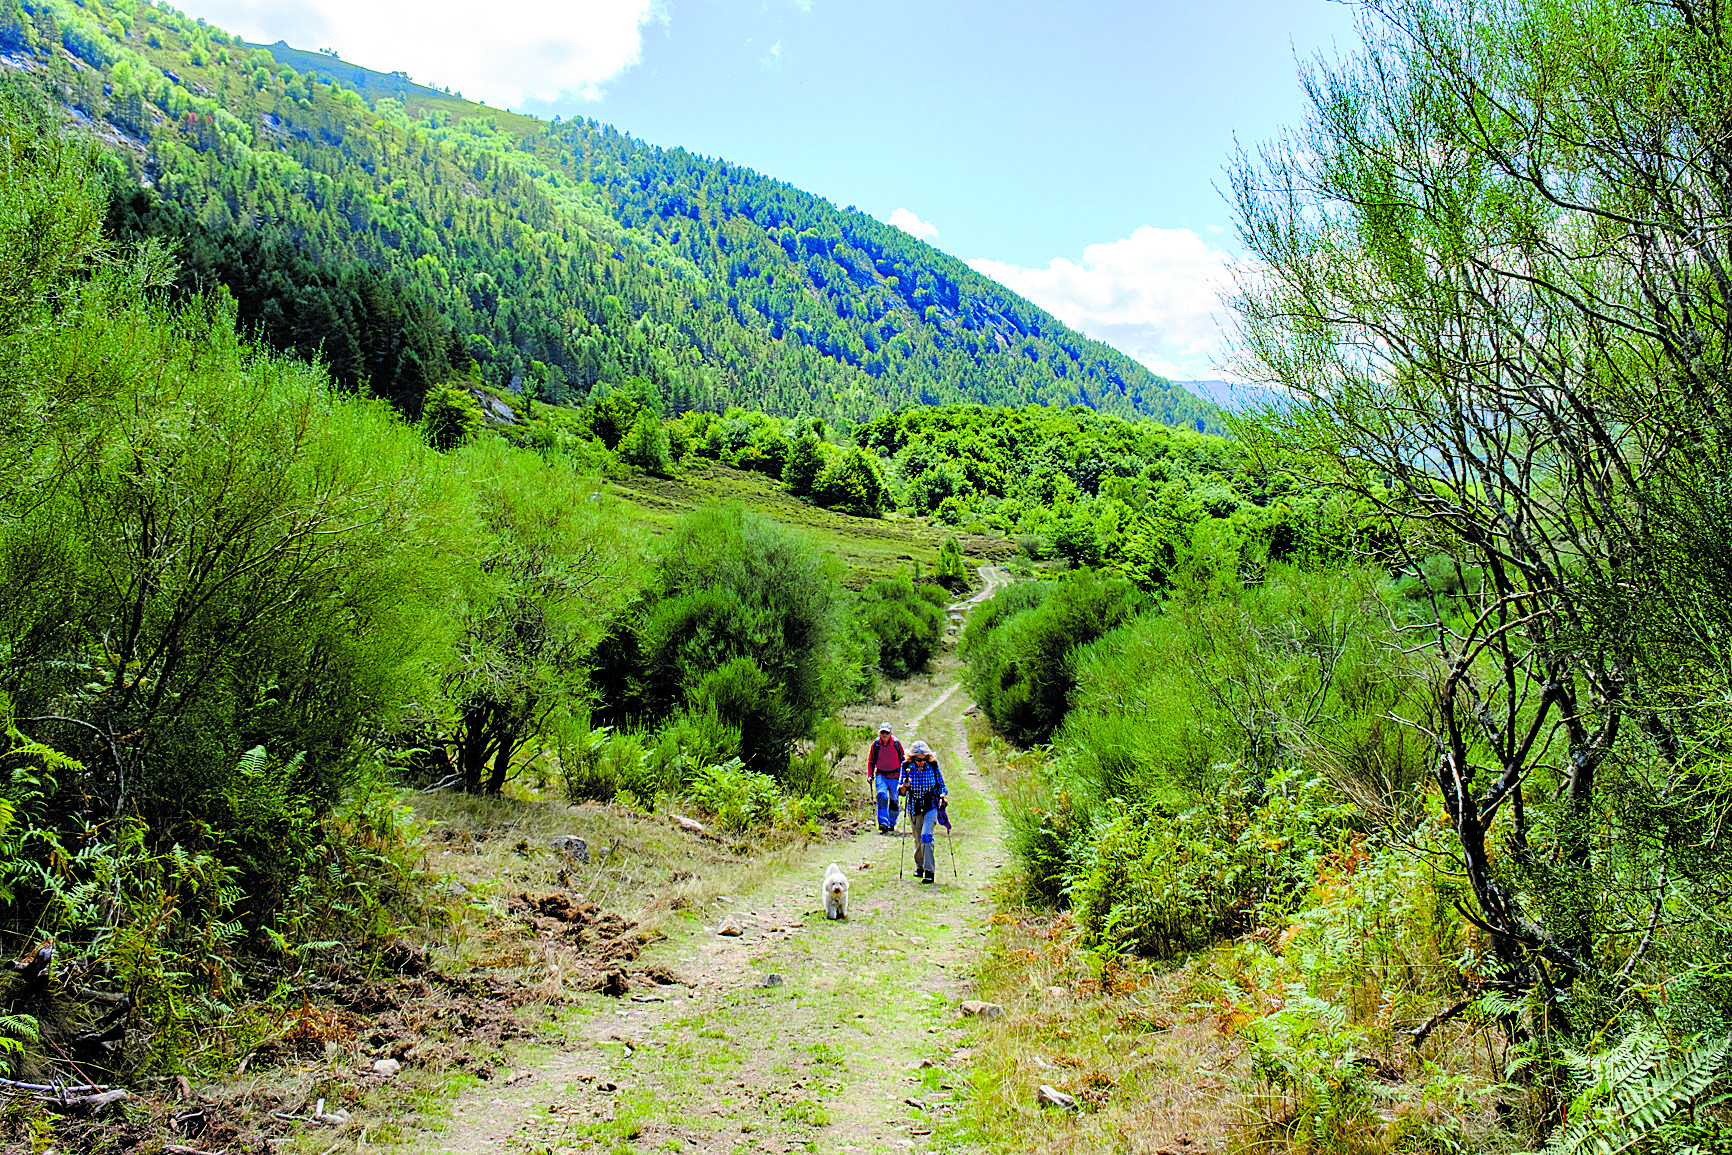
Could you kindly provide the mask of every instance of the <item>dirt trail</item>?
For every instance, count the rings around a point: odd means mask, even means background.
[[[417,1150],[555,1152],[588,1150],[813,1151],[902,1152],[941,1141],[951,1126],[953,1090],[965,1084],[969,1025],[957,1008],[972,995],[968,973],[991,912],[982,889],[1004,860],[998,811],[968,753],[962,718],[969,702],[952,675],[916,689],[912,682],[896,710],[905,744],[920,736],[933,745],[945,770],[956,834],[938,851],[939,885],[922,886],[912,877],[910,837],[864,833],[848,841],[813,846],[791,867],[676,928],[642,960],[670,968],[679,983],[614,999],[595,995],[567,1020],[563,1048],[533,1057],[511,1076],[459,1097],[449,1123],[411,1143]],[[852,880],[848,919],[824,919],[818,881],[828,861],[840,862]],[[745,931],[738,937],[718,937],[717,926],[729,914]],[[984,570],[988,597],[1002,582]]]
[[[1009,570],[1001,566],[980,566],[978,572],[984,583],[983,587],[968,598],[951,604],[947,608],[950,631],[959,631],[972,609],[994,596],[998,591],[1011,583],[1012,577]]]

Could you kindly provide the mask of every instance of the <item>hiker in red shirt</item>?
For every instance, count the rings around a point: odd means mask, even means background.
[[[880,726],[878,737],[872,744],[867,756],[867,770],[873,780],[877,801],[879,830],[882,835],[894,833],[899,817],[897,786],[904,755],[902,746],[894,736],[890,725],[885,723]]]

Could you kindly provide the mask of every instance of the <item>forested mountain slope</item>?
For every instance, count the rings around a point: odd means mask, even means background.
[[[485,379],[555,401],[583,400],[600,384],[654,392],[672,408],[744,406],[853,422],[912,402],[1077,403],[1197,428],[1213,428],[1215,409],[902,231],[739,167],[645,144],[594,121],[546,122],[502,112],[316,54],[248,45],[171,10],[129,0],[0,0],[0,66],[17,81],[46,93],[107,142],[118,161],[116,230],[124,237],[166,235],[192,254],[184,280],[250,279],[240,314],[280,345],[354,362],[339,378],[363,377],[412,410],[425,383],[474,359]],[[359,329],[375,347],[338,350]]]

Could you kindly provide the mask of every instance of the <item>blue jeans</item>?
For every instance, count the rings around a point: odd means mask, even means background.
[[[920,821],[921,830],[920,841],[915,854],[915,870],[935,873],[935,859],[934,834],[939,812],[936,807],[925,812]]]
[[[898,780],[874,773],[878,812],[878,823],[884,827],[895,827],[899,818],[900,809],[896,789]]]

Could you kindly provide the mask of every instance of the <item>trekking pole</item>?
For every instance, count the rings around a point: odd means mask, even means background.
[[[904,879],[903,866],[906,852],[904,843],[900,836],[901,815],[899,815],[896,826],[893,828],[899,844],[899,882]]]
[[[951,853],[953,872],[953,880],[959,880],[955,859],[954,850],[954,833],[952,828],[947,823],[946,827],[947,843],[951,848]]]

